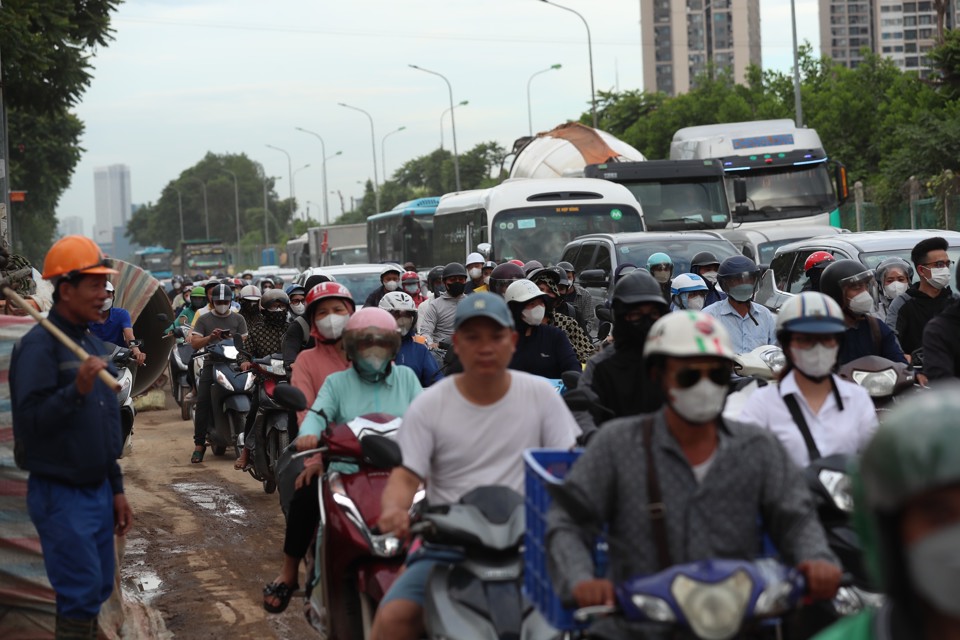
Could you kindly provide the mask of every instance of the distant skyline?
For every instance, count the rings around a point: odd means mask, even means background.
[[[527,84],[533,74],[559,63],[563,67],[537,76],[531,83],[531,107],[534,131],[545,131],[588,110],[590,97],[586,34],[577,16],[536,0],[486,0],[481,3],[429,0],[353,0],[348,3],[320,3],[298,0],[269,5],[251,0],[140,0],[121,4],[113,19],[115,41],[97,51],[93,82],[75,111],[87,128],[80,142],[85,151],[57,210],[59,219],[79,215],[91,235],[95,217],[93,168],[125,163],[133,174],[131,202],[141,204],[157,201],[165,184],[210,153],[244,153],[278,179],[276,189],[281,199],[290,196],[287,157],[267,144],[289,151],[294,170],[311,164],[296,175],[295,189],[301,212],[309,200],[311,217],[319,219],[323,201],[320,142],[295,127],[319,132],[326,145],[330,218],[340,214],[340,194],[348,205],[373,175],[373,145],[381,184],[384,159],[388,175],[409,160],[439,148],[441,115],[450,105],[446,85],[440,78],[408,68],[411,63],[443,74],[452,85],[454,102],[470,101],[456,109],[457,144],[461,154],[481,142],[494,141],[509,149],[516,138],[527,134]],[[596,90],[642,89],[639,0],[558,1],[582,14],[591,28]],[[761,7],[763,68],[788,72],[792,69],[789,0],[765,0]],[[798,36],[820,51],[817,0],[797,0]],[[341,102],[369,111],[374,121],[376,137],[371,141],[369,120],[362,114],[336,105]],[[443,136],[446,149],[452,147],[449,114]],[[383,138],[403,125],[405,130]]]

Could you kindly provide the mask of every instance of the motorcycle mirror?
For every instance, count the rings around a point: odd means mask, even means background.
[[[588,411],[591,407],[591,403],[584,389],[572,389],[563,395],[563,399],[568,408],[572,411]]]
[[[562,372],[561,379],[564,385],[568,391],[576,388],[582,374],[581,371],[573,370]]]
[[[371,464],[380,468],[387,469],[399,466],[402,462],[402,454],[399,446],[393,439],[383,436],[375,434],[367,434],[360,440],[361,450],[365,459]]]
[[[606,339],[612,329],[612,323],[608,322],[602,322],[599,326],[597,336],[598,340],[602,341]]]
[[[275,388],[273,398],[280,404],[288,409],[296,411],[301,411],[307,408],[307,403],[306,398],[302,391],[296,387],[288,384],[278,384]]]
[[[596,306],[595,311],[597,318],[602,321],[609,322],[613,321],[612,313],[610,308],[606,306],[601,304]]]

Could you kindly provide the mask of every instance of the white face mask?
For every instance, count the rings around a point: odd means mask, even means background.
[[[413,326],[413,318],[397,318],[396,322],[398,326],[399,332],[402,336],[406,336],[409,333]]]
[[[688,295],[686,304],[686,308],[691,310],[695,310],[699,311],[704,307],[705,299],[703,296],[692,296]]]
[[[113,305],[113,298],[107,298],[102,305],[101,310],[101,311],[105,312],[111,309]]]
[[[476,280],[480,278],[482,274],[482,270],[479,268],[473,268],[468,270],[468,275],[472,280]]]
[[[539,305],[532,308],[523,310],[521,317],[524,322],[531,326],[540,326],[545,315],[545,306]]]
[[[349,319],[349,315],[330,313],[324,317],[315,320],[315,326],[322,337],[328,340],[336,340],[340,338]]]
[[[935,268],[929,269],[930,275],[927,280],[930,285],[939,290],[944,288],[950,282],[950,270],[947,266],[942,268]]]
[[[874,306],[874,302],[872,297],[867,291],[863,291],[848,301],[848,308],[853,314],[864,315],[872,311]]]
[[[291,304],[290,309],[293,314],[297,316],[301,316],[305,311],[305,303],[299,303],[297,304]]]
[[[399,282],[392,280],[384,282],[384,287],[387,292],[392,292],[397,290],[399,286]]]
[[[791,357],[795,367],[808,377],[814,379],[823,378],[830,374],[836,362],[839,349],[839,345],[830,348],[819,343],[808,349],[790,348]]]
[[[213,312],[217,315],[222,316],[227,316],[230,312],[230,303],[218,303],[214,305]]]
[[[695,424],[702,424],[716,419],[723,409],[728,391],[727,385],[717,385],[706,376],[701,376],[700,380],[691,387],[686,389],[674,388],[669,390],[670,405],[677,413],[688,421]]]
[[[909,288],[906,282],[894,281],[884,286],[884,292],[887,298],[892,300],[905,292]]]
[[[957,597],[957,593],[960,588],[960,565],[957,561],[957,550],[960,543],[960,524],[955,524],[927,536],[909,547],[906,552],[908,569],[911,580],[911,586],[934,608],[943,614],[953,617],[960,617],[960,601]]]
[[[670,280],[670,275],[671,275],[670,271],[654,271],[653,276],[657,282],[663,284]]]
[[[485,285],[489,285],[490,281],[490,276],[489,274],[483,277],[483,281]]]
[[[705,280],[712,284],[717,284],[717,275],[718,275],[716,271],[709,271],[711,272],[700,273],[701,277]]]

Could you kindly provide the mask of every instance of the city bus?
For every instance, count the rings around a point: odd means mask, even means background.
[[[521,178],[507,180],[496,187],[448,194],[441,198],[434,217],[434,259],[439,264],[464,261],[470,252],[481,250],[487,253],[490,259],[500,262],[516,259],[526,262],[535,259],[547,264],[559,260],[564,247],[572,238],[591,233],[612,233],[645,230],[641,206],[626,187],[606,180],[586,178],[565,178],[545,179]]]
[[[760,226],[787,223],[840,226],[838,208],[848,196],[845,168],[841,163],[829,161],[817,132],[813,129],[798,128],[791,119],[781,119],[696,126],[680,129],[674,134],[670,150],[670,160],[718,159],[722,164],[727,184],[727,196],[734,215],[734,222]],[[739,187],[741,198],[736,196]]]
[[[400,264],[411,261],[418,266],[426,267],[434,264],[433,247],[433,236],[434,214],[440,201],[440,197],[424,197],[399,204],[390,211],[376,214],[367,218],[366,226],[368,258],[369,262],[380,263],[390,262]]]
[[[172,269],[172,250],[157,246],[153,246],[144,248],[136,252],[137,264],[141,269],[150,273],[153,277],[158,279],[171,278],[173,274]]]

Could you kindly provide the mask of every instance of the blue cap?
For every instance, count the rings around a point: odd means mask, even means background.
[[[469,295],[457,304],[454,329],[458,329],[465,321],[479,317],[489,318],[503,327],[514,329],[514,320],[503,298],[497,295],[486,292],[482,292]]]

